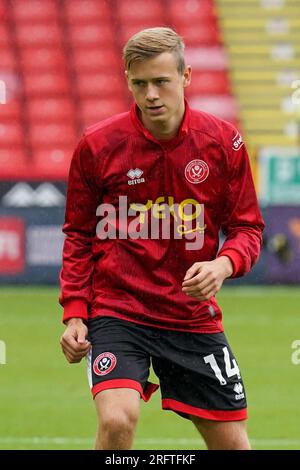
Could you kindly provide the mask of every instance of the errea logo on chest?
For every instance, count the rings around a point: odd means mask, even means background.
[[[141,169],[137,168],[135,169],[131,169],[127,172],[127,176],[131,179],[128,180],[128,185],[131,185],[143,183],[145,182],[145,179],[141,177],[143,173],[143,172]]]

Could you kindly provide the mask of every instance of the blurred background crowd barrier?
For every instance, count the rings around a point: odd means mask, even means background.
[[[192,107],[209,112],[231,122],[241,131],[249,151],[261,208],[267,225],[261,259],[252,272],[237,283],[300,283],[300,15],[299,0],[153,0],[149,2],[136,0],[0,0],[0,283],[57,283],[63,239],[61,228],[63,222],[67,175],[74,147],[87,126],[114,114],[128,110],[132,102],[125,81],[121,56],[122,47],[130,36],[144,27],[170,26],[183,36],[186,44],[186,60],[193,68],[192,83],[186,93]]]

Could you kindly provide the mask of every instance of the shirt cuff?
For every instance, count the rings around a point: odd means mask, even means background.
[[[81,318],[86,321],[88,320],[88,310],[86,301],[82,299],[72,299],[64,303],[63,323],[72,318]]]
[[[230,277],[232,278],[242,276],[244,273],[244,264],[242,256],[235,250],[233,249],[228,248],[223,251],[222,250],[219,252],[217,257],[226,256],[231,260],[233,268],[233,272],[231,276]]]

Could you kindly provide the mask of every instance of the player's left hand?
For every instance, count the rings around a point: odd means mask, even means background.
[[[212,261],[200,262],[194,263],[187,271],[182,284],[182,291],[188,295],[196,298],[201,301],[208,300],[216,294],[220,289],[225,279],[231,276],[233,272],[233,267],[230,259],[226,256],[222,256]]]

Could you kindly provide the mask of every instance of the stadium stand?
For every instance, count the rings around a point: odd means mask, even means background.
[[[0,79],[5,81],[7,88],[7,104],[0,106],[0,179],[37,179],[66,180],[72,152],[84,128],[113,114],[125,111],[130,106],[131,100],[124,77],[121,51],[125,41],[133,34],[143,28],[168,25],[175,28],[185,39],[187,60],[193,67],[193,80],[187,94],[192,106],[214,113],[238,125],[238,107],[232,93],[228,70],[228,57],[222,42],[218,21],[218,12],[214,0],[152,0],[148,2],[141,0],[26,0],[0,0],[0,16],[3,20],[0,24]],[[222,15],[226,9],[219,1]]]
[[[270,145],[296,147],[299,137],[299,132],[295,116],[295,107],[292,102],[292,81],[299,78],[300,62],[300,39],[299,30],[300,26],[299,5],[299,0],[223,0],[218,0],[221,24],[231,64],[230,71],[232,84],[240,105],[240,115],[248,143],[254,148]]]

